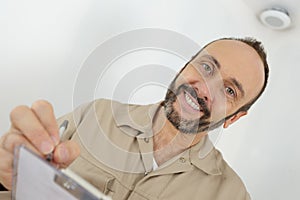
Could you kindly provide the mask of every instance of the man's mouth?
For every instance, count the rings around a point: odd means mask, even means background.
[[[201,111],[200,108],[199,104],[197,103],[196,99],[193,98],[188,92],[184,91],[184,93],[185,99],[188,105],[192,108],[197,111]]]

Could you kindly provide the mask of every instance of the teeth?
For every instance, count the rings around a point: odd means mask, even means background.
[[[185,98],[187,103],[194,109],[198,111],[200,111],[200,110],[199,106],[195,104],[189,96],[185,93]]]

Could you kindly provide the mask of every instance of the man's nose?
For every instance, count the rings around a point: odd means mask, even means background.
[[[198,84],[197,89],[198,97],[204,99],[208,106],[213,102],[214,96],[212,90],[212,85],[207,82],[203,82]]]

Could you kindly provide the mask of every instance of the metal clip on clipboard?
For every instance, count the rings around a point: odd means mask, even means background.
[[[85,188],[82,186],[78,184],[78,182],[82,183],[85,182],[84,186],[90,183],[87,183],[80,177],[71,171],[69,170],[60,170],[64,173],[62,174],[56,174],[54,177],[54,182],[62,188],[72,195],[77,199],[88,200],[109,200],[111,199],[105,196],[102,193],[98,194],[94,194],[100,192],[94,188],[91,188],[90,184],[89,187],[89,192],[87,192],[87,188]],[[95,190],[93,191],[90,190]]]

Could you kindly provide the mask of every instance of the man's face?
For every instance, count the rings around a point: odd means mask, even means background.
[[[226,116],[230,116],[234,113],[241,107],[252,100],[258,94],[262,87],[264,82],[264,66],[259,56],[253,48],[242,42],[233,40],[219,40],[209,45],[187,65],[184,69],[172,82],[167,93],[165,101],[165,110],[168,120],[180,131],[184,133],[197,133],[213,129],[221,125],[225,122],[225,126],[234,122],[243,114],[241,112],[225,120]]]

